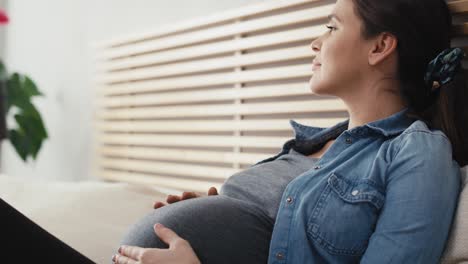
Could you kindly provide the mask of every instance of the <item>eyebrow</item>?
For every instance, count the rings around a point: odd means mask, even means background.
[[[341,23],[342,23],[341,19],[335,14],[333,13],[327,16],[329,20],[332,20],[334,18]]]

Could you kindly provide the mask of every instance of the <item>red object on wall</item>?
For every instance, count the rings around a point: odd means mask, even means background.
[[[0,24],[7,24],[9,21],[9,19],[5,11],[0,9]]]

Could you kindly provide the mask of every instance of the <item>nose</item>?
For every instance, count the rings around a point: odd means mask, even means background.
[[[316,39],[312,41],[310,45],[312,50],[315,52],[319,52],[320,51],[321,41],[319,36],[317,39],[316,37]]]

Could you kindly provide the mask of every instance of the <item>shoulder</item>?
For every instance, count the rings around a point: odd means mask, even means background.
[[[409,127],[404,130],[400,136],[405,137],[407,137],[411,135],[424,134],[431,135],[437,137],[442,137],[446,139],[447,140],[449,140],[447,136],[443,133],[443,131],[436,129],[430,129],[425,122],[424,122],[420,120],[415,120]]]
[[[446,159],[447,162],[452,160],[452,146],[450,141],[443,131],[436,129],[430,129],[424,121],[416,120],[402,132],[397,136],[389,140],[389,144],[388,153],[390,160],[394,161],[400,159],[408,159],[412,157],[415,157],[420,160],[429,161],[436,159]]]
[[[412,124],[393,140],[395,144],[391,154],[392,158],[387,169],[387,176],[389,181],[398,180],[410,181],[412,186],[420,186],[417,188],[434,188],[434,190],[440,189],[442,186],[446,186],[447,193],[455,192],[458,188],[460,181],[460,168],[457,162],[453,159],[451,142],[445,134],[441,130],[431,129],[423,121],[417,120]]]
[[[451,157],[452,148],[451,143],[449,139],[442,130],[434,129],[430,129],[425,122],[420,120],[416,120],[407,128],[399,135],[393,139],[395,150],[395,154],[403,150],[419,153],[422,156],[429,155],[433,154],[433,151],[437,151],[440,155],[441,153],[447,154]]]

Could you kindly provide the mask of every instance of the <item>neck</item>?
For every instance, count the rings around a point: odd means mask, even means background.
[[[345,98],[348,100],[344,100],[345,105],[347,105],[349,117],[349,121],[348,130],[358,126],[361,126],[367,123],[386,118],[404,109],[406,106],[399,92],[394,91],[399,91],[399,86],[395,86],[395,83],[391,84],[381,84],[388,87],[384,87],[370,86],[373,88],[364,91],[365,95],[361,94],[357,94],[352,98]],[[379,91],[377,92],[371,92],[373,91]]]

